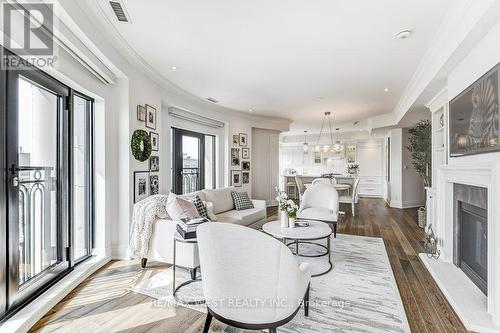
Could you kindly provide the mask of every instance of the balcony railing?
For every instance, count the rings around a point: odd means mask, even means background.
[[[55,226],[51,228],[52,220],[55,216],[53,207],[56,202],[55,194],[57,189],[56,178],[51,177],[52,167],[19,167],[19,256],[19,283],[22,284],[29,280],[54,263],[52,259],[56,257],[54,244],[56,241],[51,233],[56,233]]]
[[[199,169],[197,168],[183,168],[181,173],[182,179],[182,194],[189,193],[199,190]]]

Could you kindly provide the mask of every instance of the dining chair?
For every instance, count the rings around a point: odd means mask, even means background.
[[[302,199],[302,197],[305,190],[306,189],[304,184],[302,178],[295,176],[295,180],[298,193],[299,199],[299,203]]]
[[[317,178],[312,181],[312,185],[321,184],[327,184],[331,185],[331,183],[330,179],[326,178]]]
[[[354,182],[351,193],[347,195],[341,195],[339,198],[339,202],[342,203],[346,203],[351,204],[352,210],[352,215],[355,216],[355,204],[357,204],[359,199],[359,183],[360,179],[358,177]]]

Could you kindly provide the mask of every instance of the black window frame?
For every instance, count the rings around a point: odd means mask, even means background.
[[[70,174],[72,174],[73,160],[74,108],[74,98],[78,97],[88,102],[86,112],[85,118],[90,126],[90,132],[86,140],[86,148],[85,155],[87,163],[85,167],[86,171],[86,187],[89,191],[86,193],[85,212],[89,211],[88,220],[88,225],[86,245],[87,245],[88,253],[81,257],[77,258],[73,258],[73,251],[74,229],[75,223],[72,212],[73,206],[73,197],[72,193],[73,177],[69,178],[69,202],[70,230],[71,230],[69,243],[71,248],[71,258],[72,266],[75,266],[83,262],[92,257],[92,252],[95,246],[95,204],[94,200],[95,182],[95,137],[94,133],[95,119],[95,100],[91,97],[71,88],[70,91],[70,97],[69,128],[70,133],[69,138],[69,162]]]
[[[199,174],[197,190],[205,189],[205,139],[208,135],[213,138],[212,146],[213,156],[214,157],[212,171],[213,182],[212,187],[215,188],[217,183],[216,174],[216,157],[217,159],[216,144],[217,139],[216,135],[203,133],[172,126],[171,128],[172,148],[172,159],[171,163],[172,167],[172,176],[171,191],[176,194],[182,194],[182,178],[180,173],[183,168],[182,149],[182,136],[189,136],[199,139],[199,154],[198,152],[199,159],[198,163]]]
[[[0,324],[5,321],[45,292],[72,271],[74,267],[92,257],[92,252],[95,247],[95,206],[94,202],[95,180],[95,100],[88,96],[73,89],[40,69],[33,67],[32,75],[38,76],[42,80],[56,84],[68,89],[69,93],[63,100],[61,105],[63,117],[58,116],[58,121],[63,122],[61,133],[58,134],[58,141],[65,142],[58,155],[58,160],[63,157],[68,166],[61,174],[61,191],[58,195],[58,203],[64,203],[59,205],[58,209],[62,211],[59,218],[66,219],[67,223],[57,237],[63,237],[68,246],[62,248],[62,254],[68,264],[64,271],[43,285],[37,288],[21,299],[17,300],[14,295],[14,304],[10,293],[10,289],[13,282],[10,273],[11,265],[18,265],[18,262],[10,262],[9,257],[10,252],[9,241],[8,195],[10,178],[8,165],[7,165],[9,150],[7,146],[8,141],[8,122],[7,113],[8,108],[17,105],[17,99],[12,105],[12,100],[18,97],[9,95],[9,78],[12,74],[9,69],[0,69]],[[89,147],[90,161],[89,176],[86,180],[89,184],[89,205],[85,207],[90,210],[89,219],[89,254],[76,261],[72,261],[72,243],[73,221],[71,213],[72,205],[72,195],[71,186],[73,178],[71,174],[72,160],[71,144],[73,127],[72,121],[73,109],[72,101],[74,94],[91,102],[90,118],[90,143]],[[19,57],[0,45],[1,51],[12,57]],[[67,154],[64,158],[61,154]]]

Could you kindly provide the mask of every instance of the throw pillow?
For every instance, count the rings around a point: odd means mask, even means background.
[[[182,218],[195,218],[200,216],[197,209],[195,205],[192,201],[184,199],[172,193],[168,197],[166,208],[168,215],[174,220],[179,220]]]
[[[194,203],[197,210],[199,214],[199,216],[207,218],[209,218],[206,207],[201,198],[197,195],[193,197],[192,196],[191,201]]]
[[[249,198],[247,192],[237,192],[233,191],[231,193],[233,200],[235,208],[237,211],[249,209],[255,208],[252,202]]]

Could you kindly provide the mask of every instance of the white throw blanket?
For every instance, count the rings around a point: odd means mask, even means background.
[[[149,243],[153,230],[153,225],[157,218],[164,219],[168,217],[166,210],[166,206],[168,195],[153,195],[134,204],[133,213],[132,229],[130,239],[130,252],[131,258],[146,258],[149,250]]]

